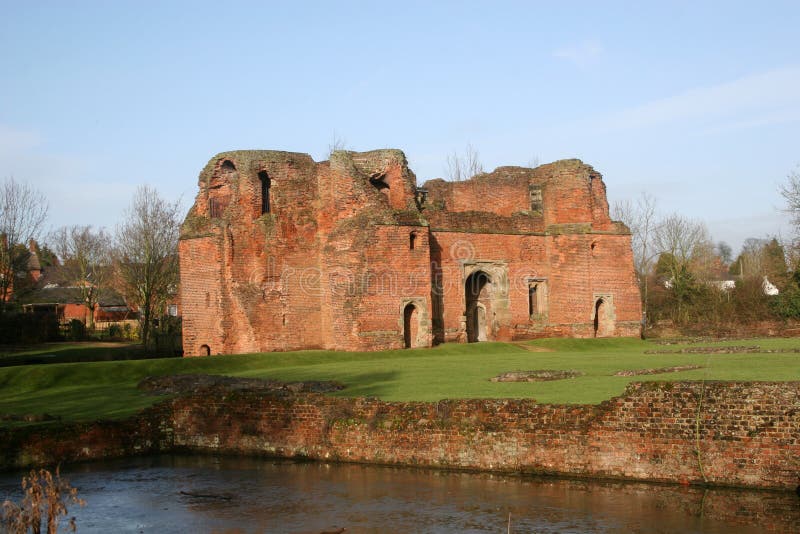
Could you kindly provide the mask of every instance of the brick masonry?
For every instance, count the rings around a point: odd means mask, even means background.
[[[185,450],[244,455],[263,455],[292,458],[521,473],[539,473],[680,483],[794,489],[800,477],[800,382],[771,383],[761,382],[648,382],[630,384],[624,394],[598,405],[543,405],[531,400],[448,400],[435,403],[397,403],[368,398],[347,399],[315,394],[267,394],[262,391],[206,389],[156,405],[130,421],[72,425],[53,429],[21,429],[0,433],[4,468],[164,451]]]
[[[183,225],[180,246],[184,347],[186,356],[314,348],[342,350],[373,350],[426,346],[447,341],[526,339],[545,336],[638,336],[641,312],[628,228],[610,220],[602,176],[579,160],[564,160],[533,169],[505,166],[463,182],[429,181],[419,189],[403,153],[395,149],[359,153],[336,150],[328,161],[316,163],[306,154],[266,151],[225,152],[211,159],[199,176],[199,193]],[[474,295],[467,290],[476,282]]]

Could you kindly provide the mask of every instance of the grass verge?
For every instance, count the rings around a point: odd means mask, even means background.
[[[180,358],[16,366],[0,368],[0,414],[52,414],[69,421],[78,421],[126,417],[160,399],[142,394],[135,386],[144,376],[199,373],[287,380],[337,380],[348,387],[335,395],[346,396],[376,396],[385,400],[406,401],[432,401],[449,398],[534,398],[543,403],[598,403],[620,394],[630,381],[673,380],[708,380],[783,381],[800,379],[800,353],[689,354],[644,354],[653,350],[677,351],[685,347],[738,345],[757,346],[761,349],[800,349],[800,339],[769,339],[667,346],[631,339],[554,339],[520,343],[447,344],[435,348],[364,353],[321,351],[236,355],[199,358]],[[573,379],[530,383],[494,383],[488,379],[504,372],[540,369],[578,370],[584,375]],[[682,366],[701,365],[701,369],[653,375],[628,377],[612,376],[621,370]]]

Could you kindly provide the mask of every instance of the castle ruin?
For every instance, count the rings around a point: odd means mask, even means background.
[[[578,160],[565,160],[533,168],[503,167],[458,183],[434,179],[419,187],[400,150],[379,150],[367,152],[334,151],[328,161],[316,162],[306,154],[271,151],[234,151],[215,155],[199,175],[199,193],[182,227],[179,247],[183,312],[183,345],[186,356],[304,349],[375,350],[431,346],[443,342],[508,341],[550,336],[593,337],[639,336],[641,310],[639,292],[634,271],[629,229],[610,218],[602,175]]]

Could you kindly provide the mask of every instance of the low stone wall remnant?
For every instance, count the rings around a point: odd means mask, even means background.
[[[293,393],[287,390],[233,389],[217,386],[202,388],[154,406],[128,421],[65,425],[55,428],[5,430],[0,432],[1,466],[7,468],[136,454],[184,450],[234,454],[507,472],[545,474],[784,489],[795,490],[800,472],[800,382],[647,382],[630,384],[623,394],[599,405],[544,405],[532,400],[490,399],[450,400],[435,402],[386,402],[371,398],[336,398],[317,393]]]
[[[545,381],[562,380],[582,376],[584,373],[574,370],[534,370],[532,371],[515,371],[503,373],[490,379],[493,382],[532,382]]]

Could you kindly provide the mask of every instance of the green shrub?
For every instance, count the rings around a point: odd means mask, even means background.
[[[123,331],[122,327],[118,324],[115,323],[108,326],[107,331],[107,335],[109,339],[118,340],[123,339]]]
[[[0,343],[6,344],[23,343],[34,343],[50,341],[55,341],[59,339],[59,325],[54,313],[18,313],[10,312],[2,315],[0,319]]]
[[[779,294],[771,298],[769,303],[772,310],[777,316],[786,319],[796,319],[800,318],[800,288],[792,284],[791,286]]]
[[[69,324],[68,336],[69,340],[74,341],[82,341],[86,339],[86,329],[85,324],[81,321],[77,319],[72,319]]]

